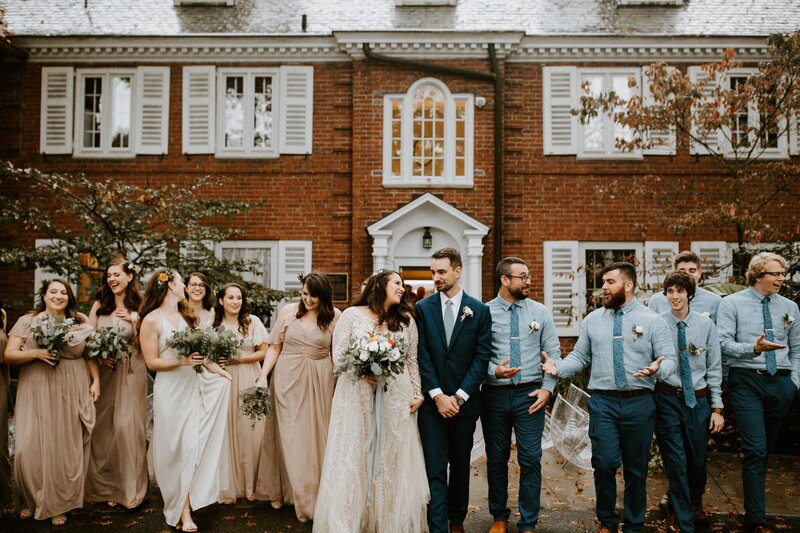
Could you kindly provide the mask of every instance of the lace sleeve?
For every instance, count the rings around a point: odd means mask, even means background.
[[[347,351],[352,330],[352,316],[351,309],[346,309],[336,323],[333,333],[332,346],[333,363],[338,367],[346,351]]]
[[[417,356],[418,336],[418,332],[415,321],[412,318],[407,330],[407,336],[408,348],[406,354],[406,363],[410,380],[414,389],[414,395],[416,399],[420,399],[424,398],[421,391],[421,382]]]

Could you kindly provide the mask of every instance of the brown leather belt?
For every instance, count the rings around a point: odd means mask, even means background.
[[[655,387],[658,391],[675,396],[679,398],[684,398],[684,389],[675,387],[661,381],[657,381]],[[708,386],[706,388],[695,390],[695,398],[701,398],[708,396]]]
[[[769,372],[765,369],[748,368],[740,367],[731,367],[731,369],[747,371],[748,372],[755,373],[759,375],[763,375],[770,376]],[[778,369],[774,375],[775,376],[791,376],[791,370],[787,369]]]

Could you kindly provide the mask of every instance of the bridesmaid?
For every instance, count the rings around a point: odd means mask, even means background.
[[[90,501],[106,501],[111,508],[119,504],[130,509],[140,505],[146,495],[148,481],[146,451],[146,418],[147,370],[142,356],[133,346],[133,332],[141,297],[133,265],[118,257],[106,267],[101,288],[90,312],[89,323],[97,330],[104,328],[122,328],[132,350],[117,364],[110,358],[100,363],[100,379],[103,395],[96,403],[96,423],[92,436],[92,448],[87,477],[86,498]]]
[[[89,459],[91,435],[95,422],[95,403],[100,395],[100,382],[97,362],[84,359],[85,340],[94,332],[86,316],[77,312],[77,302],[69,284],[63,280],[51,279],[43,283],[39,295],[39,304],[36,309],[19,319],[10,333],[4,357],[7,364],[21,365],[16,401],[16,446],[14,476],[23,504],[20,518],[50,519],[54,527],[66,524],[66,512],[83,506],[86,471]],[[37,347],[30,331],[36,320],[48,314],[76,321],[70,330],[69,347],[61,353],[59,361],[55,364],[56,354]]]
[[[8,442],[8,403],[10,383],[9,367],[5,363],[4,354],[7,343],[6,327],[7,321],[7,315],[0,301],[0,508],[10,501],[12,492],[11,489],[11,477]]]
[[[228,415],[228,439],[234,500],[240,498],[254,499],[258,464],[264,433],[265,420],[261,420],[253,425],[249,417],[240,415],[239,393],[243,390],[253,386],[260,375],[259,361],[263,360],[266,350],[267,330],[257,316],[250,314],[251,307],[243,287],[235,283],[228,283],[217,292],[216,298],[214,327],[222,326],[236,334],[242,342],[238,355],[225,365],[224,361],[218,361],[232,375],[231,392]]]
[[[213,295],[207,278],[203,273],[197,272],[193,272],[187,277],[186,288],[187,302],[199,320],[199,327],[204,328],[211,326],[214,320],[214,306]]]
[[[334,387],[333,364],[331,355],[332,333],[341,312],[333,307],[331,286],[327,276],[313,272],[304,277],[300,302],[285,306],[279,313],[276,326],[268,338],[269,346],[258,384],[266,387],[268,373],[272,372],[272,391],[275,402],[275,417],[278,429],[279,441],[297,518],[302,522],[312,520],[316,501],[326,444]]]
[[[198,531],[190,511],[217,502],[230,476],[227,446],[226,423],[231,376],[216,363],[207,361],[201,354],[195,353],[188,357],[179,357],[165,343],[175,332],[197,326],[197,320],[185,301],[185,286],[179,274],[170,268],[156,271],[148,283],[139,313],[142,318],[138,323],[139,331],[137,337],[143,357],[149,369],[157,372],[153,389],[154,426],[151,444],[155,476],[164,501],[164,516],[168,525],[190,532]],[[205,370],[197,373],[192,367],[202,365]]]

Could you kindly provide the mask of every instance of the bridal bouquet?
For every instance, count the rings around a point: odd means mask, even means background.
[[[85,344],[88,351],[88,357],[100,360],[106,360],[112,357],[115,365],[111,369],[116,371],[116,365],[122,358],[124,354],[130,354],[130,347],[124,329],[117,327],[107,327],[98,329],[90,340]]]
[[[210,329],[186,329],[175,332],[166,342],[166,346],[175,350],[179,357],[189,357],[196,352],[201,354],[208,359],[209,348],[212,343],[211,335],[209,333]],[[200,373],[204,370],[202,365],[193,366],[195,372]]]
[[[58,365],[62,351],[66,350],[71,339],[70,330],[74,323],[74,319],[70,318],[66,319],[48,314],[46,314],[36,321],[31,328],[31,332],[34,340],[39,348],[46,349],[51,352],[55,352],[55,358],[53,361],[53,367]]]
[[[389,332],[381,334],[370,333],[359,336],[352,336],[347,350],[335,371],[336,376],[352,371],[354,380],[372,376],[382,382],[385,391],[388,386],[388,382],[403,371],[405,364],[404,354],[406,345],[404,336]]]
[[[254,386],[241,391],[239,395],[240,399],[240,414],[251,418],[251,427],[255,426],[256,422],[260,420],[264,417],[271,417],[271,409],[269,401],[270,393],[268,387],[258,387]]]
[[[216,328],[208,328],[205,330],[208,336],[208,343],[206,357],[211,360],[217,362],[222,359],[228,364],[237,354],[242,342],[235,333],[222,326]]]

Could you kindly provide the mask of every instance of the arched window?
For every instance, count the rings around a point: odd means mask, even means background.
[[[384,100],[384,161],[383,184],[387,186],[434,186],[471,187],[473,182],[473,96],[469,94],[452,94],[444,83],[435,79],[427,78],[415,82],[405,94],[385,95]]]

